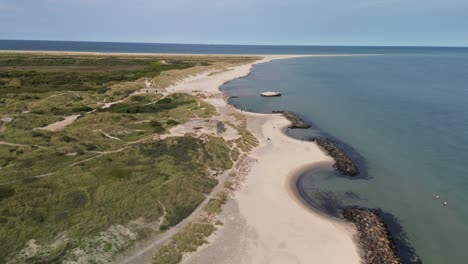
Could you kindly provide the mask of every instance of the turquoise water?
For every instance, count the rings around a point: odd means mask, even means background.
[[[225,93],[240,97],[232,100],[237,107],[264,113],[282,109],[291,110],[302,115],[313,124],[314,129],[290,131],[293,136],[299,137],[325,134],[345,143],[348,150],[359,163],[364,176],[356,180],[340,176],[330,168],[322,168],[306,173],[301,180],[301,185],[314,203],[324,209],[355,205],[380,209],[393,215],[402,227],[409,241],[424,263],[467,263],[468,251],[468,53],[427,53],[420,54],[389,54],[381,56],[304,58],[279,61],[257,65],[248,77],[232,81],[223,86]],[[258,93],[266,90],[279,91],[284,96],[275,98],[261,98]],[[449,203],[445,208],[441,203],[445,200]],[[441,197],[437,200],[433,197],[437,194]]]

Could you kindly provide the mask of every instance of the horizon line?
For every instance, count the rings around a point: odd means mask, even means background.
[[[31,39],[4,39],[0,38],[0,41],[31,41],[54,42],[75,42],[98,43],[109,43],[140,44],[155,44],[178,45],[191,45],[224,46],[262,46],[285,47],[390,47],[413,48],[468,48],[468,46],[460,46],[438,45],[429,45],[427,46],[413,45],[352,45],[323,44],[318,45],[310,44],[234,44],[202,43],[182,43],[160,42],[151,42],[117,41],[107,41],[85,40],[63,40]]]

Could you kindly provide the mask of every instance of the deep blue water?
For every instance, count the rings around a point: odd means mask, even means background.
[[[395,53],[381,56],[300,58],[272,62],[256,66],[248,77],[232,81],[222,87],[227,94],[240,97],[231,101],[239,107],[257,112],[287,109],[301,114],[314,125],[314,129],[289,131],[295,137],[322,135],[331,136],[344,143],[352,156],[358,161],[367,178],[351,179],[339,175],[331,168],[321,168],[305,173],[300,183],[314,205],[328,211],[350,205],[378,208],[394,216],[403,229],[412,245],[424,263],[467,263],[468,251],[468,54],[460,52],[448,53],[443,50],[439,53],[399,54]],[[280,91],[284,96],[275,98],[260,98],[259,93],[267,90]],[[448,206],[441,205],[444,200],[448,201]],[[441,197],[437,200],[433,197],[437,194]]]
[[[468,48],[444,48],[422,47],[357,47],[335,46],[277,46],[255,45],[212,45],[190,44],[172,44],[150,43],[129,43],[107,42],[58,41],[18,40],[0,40],[0,50],[29,50],[52,51],[68,51],[91,52],[112,52],[135,53],[186,53],[209,54],[347,54],[368,53],[390,54],[394,53],[401,54],[439,53],[442,52],[447,53],[468,52]]]

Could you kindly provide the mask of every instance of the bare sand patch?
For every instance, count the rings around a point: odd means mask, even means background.
[[[64,129],[65,129],[65,127],[71,124],[77,120],[80,116],[79,114],[77,115],[73,115],[65,117],[64,120],[60,121],[50,124],[47,126],[39,128],[38,129],[50,131],[60,131]]]

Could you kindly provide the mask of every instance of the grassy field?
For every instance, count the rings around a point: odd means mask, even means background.
[[[204,213],[202,214],[196,219],[190,223],[179,232],[173,236],[170,242],[160,247],[154,255],[153,260],[153,264],[178,264],[182,259],[184,254],[196,251],[198,247],[208,242],[206,240],[217,228],[217,226],[222,224],[217,218],[221,210],[222,205],[226,202],[227,198],[226,192],[222,191],[217,194],[215,198],[212,198],[204,208]]]
[[[105,263],[127,248],[135,241],[173,226],[191,213],[218,182],[212,172],[227,170],[240,153],[232,148],[233,144],[217,137],[210,137],[204,141],[190,136],[157,138],[168,133],[169,128],[196,116],[207,118],[217,115],[215,108],[196,97],[184,94],[173,94],[164,98],[159,94],[129,95],[144,86],[143,78],[152,79],[160,88],[169,85],[185,74],[194,73],[209,69],[217,70],[253,60],[245,57],[157,56],[130,56],[28,54],[0,53],[0,164],[0,262],[25,263],[53,263],[68,260],[80,260],[92,263]],[[62,120],[71,115],[81,115],[76,121],[58,132],[38,129]],[[213,200],[205,210],[217,212],[220,200]],[[238,144],[247,149],[256,143],[247,138]],[[192,226],[195,231],[203,233],[212,232],[206,226]],[[108,108],[101,109],[105,102],[121,101]]]

